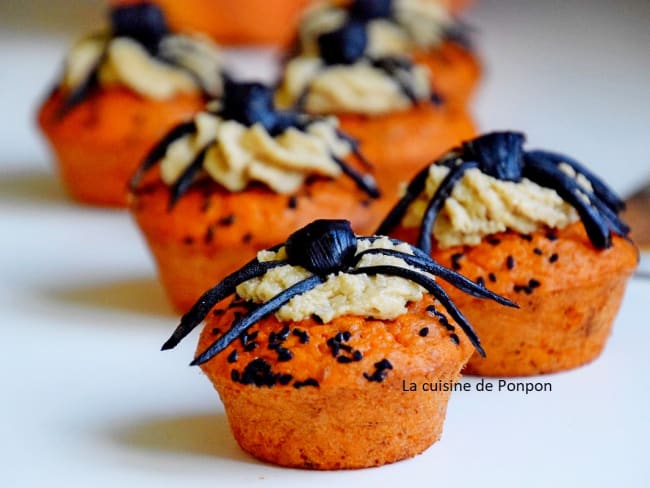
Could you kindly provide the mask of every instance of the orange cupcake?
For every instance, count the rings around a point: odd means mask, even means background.
[[[173,304],[180,310],[187,310],[208,286],[241,266],[244,257],[284,240],[292,231],[317,217],[341,218],[347,215],[359,231],[367,231],[376,226],[389,203],[381,198],[371,175],[355,168],[363,161],[354,142],[338,130],[336,120],[332,118],[315,118],[291,112],[277,112],[273,106],[271,89],[256,83],[235,83],[227,80],[222,102],[210,112],[201,112],[190,122],[173,129],[148,156],[134,180],[134,194],[131,209],[156,258],[162,281]]]
[[[277,97],[282,106],[297,106],[312,114],[333,114],[338,117],[344,130],[359,140],[369,158],[376,164],[379,181],[387,196],[396,197],[400,182],[408,179],[433,157],[474,134],[473,122],[466,109],[466,105],[479,77],[478,63],[466,46],[458,41],[460,37],[447,12],[434,2],[423,0],[400,0],[375,2],[355,0],[346,9],[327,4],[312,10],[301,23],[298,56],[288,61]]]
[[[360,468],[386,464],[417,455],[440,438],[449,396],[473,347],[482,352],[481,345],[472,328],[434,279],[437,274],[478,296],[508,303],[449,269],[445,269],[409,245],[386,238],[354,236],[349,222],[318,220],[291,235],[284,245],[259,253],[257,258],[207,292],[182,319],[180,325],[162,349],[172,348],[207,317],[193,365],[200,365],[219,393],[234,436],[243,449],[259,459],[284,466],[326,470]],[[218,305],[231,294],[236,296],[226,309]]]
[[[145,2],[133,5],[118,7],[111,10],[111,31],[87,37],[74,46],[67,58],[62,79],[41,107],[38,114],[38,124],[47,138],[56,157],[63,181],[71,196],[83,203],[114,206],[126,206],[128,180],[149,150],[171,127],[189,118],[203,107],[207,99],[220,95],[222,87],[219,51],[214,44],[199,37],[171,34],[159,9]]]
[[[378,230],[413,243],[444,265],[449,266],[520,305],[520,310],[499,309],[448,290],[482,337],[487,357],[472,356],[465,373],[491,376],[522,376],[554,372],[574,368],[594,360],[602,351],[621,302],[627,281],[638,264],[638,251],[628,237],[629,229],[617,216],[624,204],[599,178],[571,158],[546,151],[524,151],[524,135],[510,132],[489,134],[465,143],[423,171],[411,182],[404,197],[395,207]]]

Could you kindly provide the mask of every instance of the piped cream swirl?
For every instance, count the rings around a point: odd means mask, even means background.
[[[510,230],[522,233],[529,233],[544,227],[561,229],[578,220],[579,216],[573,207],[564,201],[555,190],[543,187],[525,178],[519,182],[503,181],[482,173],[477,167],[467,171],[446,200],[434,224],[433,234],[439,248],[446,248],[462,244],[475,245],[480,243],[482,238],[492,234]],[[403,226],[407,228],[419,227],[429,202],[450,170],[446,166],[433,164],[430,168],[425,190],[410,206],[402,222]],[[584,176],[576,174],[570,166],[561,163],[560,169],[575,179],[587,191],[592,191],[591,186]]]
[[[180,93],[195,93],[203,91],[210,97],[217,97],[222,93],[221,54],[216,45],[206,38],[196,36],[176,35],[169,35],[162,39],[157,56],[154,56],[135,40],[124,37],[110,38],[106,35],[95,35],[79,41],[70,51],[66,59],[61,86],[69,91],[80,85],[90,75],[93,70],[97,69],[99,83],[103,86],[111,86],[122,85],[145,97],[158,100],[168,99]]]
[[[166,184],[173,185],[203,149],[207,147],[203,164],[204,175],[213,179],[229,190],[235,192],[244,190],[252,181],[262,182],[277,193],[287,194],[295,192],[310,175],[337,177],[343,172],[333,157],[344,159],[351,151],[349,143],[338,136],[336,119],[331,118],[310,122],[304,131],[291,127],[275,137],[269,134],[260,123],[248,127],[236,121],[223,119],[210,113],[201,112],[195,118],[196,133],[182,137],[171,144],[161,162],[161,177]]]

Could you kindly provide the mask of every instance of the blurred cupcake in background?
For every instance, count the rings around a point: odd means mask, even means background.
[[[381,199],[372,177],[363,167],[364,162],[354,143],[339,130],[335,118],[312,117],[294,112],[279,112],[273,106],[273,90],[261,84],[226,81],[222,99],[187,123],[177,126],[153,149],[134,178],[131,210],[155,257],[162,282],[173,304],[178,310],[185,311],[212,285],[245,264],[246,257],[285,240],[290,233],[316,218],[349,219],[357,232],[366,232],[377,225],[389,202]]]
[[[469,47],[462,29],[439,3],[425,0],[355,0],[344,8],[331,4],[321,4],[309,11],[302,20],[295,56],[287,62],[277,95],[278,103],[284,107],[294,106],[316,115],[335,115],[340,119],[342,129],[358,139],[366,155],[376,164],[379,181],[388,198],[396,196],[401,182],[409,179],[419,168],[451,146],[473,135],[476,129],[465,107],[480,77],[480,67]]]
[[[125,206],[127,202],[127,188],[129,179],[151,147],[173,126],[192,117],[210,99],[220,96],[222,89],[221,59],[218,47],[210,40],[202,36],[177,34],[169,30],[164,15],[157,6],[147,3],[114,6],[110,12],[110,29],[85,37],[73,46],[66,58],[62,75],[38,112],[38,124],[48,140],[56,158],[62,179],[72,197],[83,203],[113,206]]]

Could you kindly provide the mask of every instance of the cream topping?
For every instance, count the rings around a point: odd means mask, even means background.
[[[286,68],[284,80],[278,94],[278,105],[289,106],[305,93],[304,107],[307,112],[316,114],[339,113],[358,113],[372,115],[378,115],[409,108],[412,104],[411,100],[405,95],[398,81],[382,70],[372,66],[368,61],[360,61],[352,65],[344,65],[326,66],[319,58],[307,57],[298,57],[289,62]],[[411,88],[417,99],[424,100],[430,97],[429,71],[422,66],[414,65],[411,70],[399,70],[400,79]]]
[[[202,112],[195,117],[196,133],[182,137],[172,143],[161,161],[161,177],[166,184],[172,185],[205,147],[209,145],[203,164],[204,173],[232,192],[243,191],[252,180],[263,183],[276,192],[284,194],[293,193],[302,185],[307,177],[314,174],[335,177],[341,175],[341,169],[332,156],[343,159],[352,151],[348,142],[337,136],[337,119],[329,118],[312,122],[302,131],[291,127],[273,138],[260,123],[249,127],[235,121],[223,119],[213,114]]]
[[[478,245],[482,238],[491,234],[511,230],[522,233],[530,233],[545,226],[561,229],[578,220],[579,216],[572,206],[565,202],[555,190],[543,187],[525,178],[518,182],[503,181],[482,173],[477,167],[467,171],[446,200],[438,216],[433,229],[433,235],[441,249],[461,244]],[[419,227],[430,200],[450,170],[445,165],[432,165],[429,170],[429,174],[424,192],[409,208],[402,222],[403,227]],[[570,166],[561,163],[560,168],[575,179],[586,191],[591,191],[591,186],[583,175],[577,175]]]
[[[203,90],[212,97],[220,95],[222,90],[222,80],[220,72],[221,56],[217,47],[209,40],[201,37],[178,35],[168,35],[161,41],[158,56],[154,57],[138,42],[130,38],[120,37],[110,39],[106,36],[92,36],[78,42],[71,50],[66,60],[62,86],[67,89],[73,89],[85,80],[98,65],[98,79],[102,86],[123,85],[143,96],[158,100],[168,99],[180,93],[193,93]]]
[[[425,49],[434,47],[442,41],[445,30],[452,22],[452,18],[446,9],[437,2],[429,0],[393,0],[393,17],[389,19],[376,19],[368,22],[368,45],[366,55],[381,56],[402,55],[415,48]],[[299,34],[302,54],[317,56],[318,50],[317,39],[321,34],[338,29],[348,21],[349,15],[345,8],[338,8],[328,4],[321,4],[309,10],[302,21]]]
[[[405,313],[407,304],[421,300],[425,289],[410,281],[396,276],[355,274],[341,272],[327,276],[325,281],[308,292],[295,296],[274,314],[279,321],[300,321],[316,315],[326,322],[343,315],[352,315],[385,320],[392,320]],[[285,265],[269,270],[261,277],[249,280],[237,286],[237,294],[246,300],[255,303],[264,303],[296,283],[311,276],[310,272],[299,266]],[[410,247],[406,244],[395,245],[388,238],[382,237],[372,242],[366,239],[358,239],[357,254],[367,249],[390,249],[412,254]],[[400,258],[377,254],[370,254],[363,257],[356,267],[390,265],[414,270]],[[277,252],[261,251],[258,255],[258,260],[262,262],[286,259],[286,252],[284,247]]]

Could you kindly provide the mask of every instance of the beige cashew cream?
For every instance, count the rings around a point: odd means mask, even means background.
[[[338,177],[342,171],[332,156],[343,159],[352,151],[349,143],[339,137],[336,131],[338,122],[333,117],[311,122],[303,132],[292,127],[275,137],[271,136],[260,123],[249,127],[232,120],[225,120],[216,115],[204,112],[195,116],[196,133],[182,137],[172,143],[161,161],[161,177],[166,184],[172,185],[205,147],[209,146],[203,164],[204,174],[233,192],[242,191],[253,181],[261,182],[279,194],[294,193],[304,182],[307,177],[314,174],[332,177]]]
[[[409,50],[433,48],[443,40],[445,30],[452,22],[452,17],[446,9],[437,2],[429,0],[394,0],[393,5],[394,11],[393,18],[387,19],[376,19],[368,22],[368,46],[365,54],[377,56],[405,55]],[[308,11],[300,25],[299,33],[301,49],[301,53],[310,56],[318,56],[318,50],[317,39],[321,34],[333,31],[341,27],[348,21],[349,15],[346,9],[336,7],[326,3],[318,5]]]
[[[135,40],[125,37],[109,38],[105,35],[96,35],[81,40],[70,51],[65,62],[62,86],[70,91],[83,82],[95,67],[99,65],[98,78],[101,86],[111,86],[122,85],[145,97],[157,100],[164,100],[183,93],[194,93],[205,90],[208,95],[214,97],[218,96],[222,93],[221,54],[216,45],[206,38],[196,36],[174,35],[166,36],[160,43],[158,57],[153,56]]]
[[[418,285],[406,279],[394,276],[382,275],[370,276],[362,274],[356,275],[343,272],[328,275],[324,282],[311,290],[294,297],[274,314],[279,321],[297,321],[304,320],[316,315],[326,323],[339,316],[352,315],[385,320],[392,320],[407,312],[407,303],[420,301],[426,291]],[[312,276],[310,272],[299,266],[285,265],[269,270],[261,277],[248,280],[237,287],[237,294],[247,301],[262,304],[298,282]],[[357,245],[357,254],[367,249],[390,249],[412,254],[410,247],[403,243],[395,245],[387,238],[383,237],[371,242],[360,238]],[[400,258],[374,254],[363,256],[356,267],[390,265],[414,270]],[[277,252],[265,251],[258,252],[258,260],[262,262],[286,259],[286,252],[284,247]],[[430,274],[421,273],[432,279]]]
[[[300,57],[292,60],[287,65],[283,82],[278,93],[278,104],[282,106],[290,106],[305,92],[307,93],[304,108],[307,112],[315,114],[342,113],[352,113],[372,115],[378,115],[411,108],[412,101],[404,94],[398,82],[383,71],[374,67],[367,61],[363,60],[351,65],[326,66],[319,58],[309,57]],[[428,69],[422,66],[414,65],[410,71],[400,70],[404,82],[409,85],[419,101],[427,99],[431,96]]]
[[[433,235],[441,249],[463,244],[478,245],[483,237],[496,233],[511,230],[522,233],[530,233],[545,226],[561,229],[578,220],[579,216],[573,207],[564,201],[555,190],[543,187],[525,178],[518,182],[501,181],[483,173],[477,167],[467,171],[446,200],[434,224]],[[403,227],[419,227],[429,202],[449,171],[448,167],[441,165],[432,165],[429,170],[429,174],[424,192],[409,208],[402,222]],[[562,163],[559,168],[572,177],[587,191],[592,191],[591,185],[585,177],[576,173],[569,165]]]

